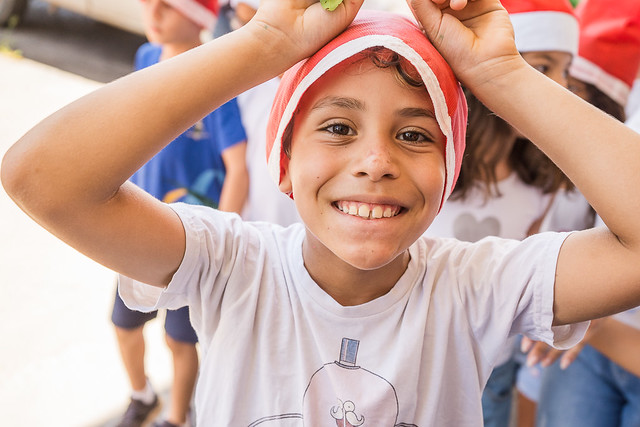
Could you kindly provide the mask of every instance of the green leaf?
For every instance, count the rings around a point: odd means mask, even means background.
[[[324,9],[331,11],[335,10],[342,2],[344,0],[321,0],[321,3]]]

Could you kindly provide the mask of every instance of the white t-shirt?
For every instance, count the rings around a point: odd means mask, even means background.
[[[543,194],[541,190],[523,183],[514,172],[508,177],[497,183],[501,196],[486,199],[484,189],[474,188],[469,191],[464,199],[450,199],[443,206],[441,211],[424,234],[434,237],[453,237],[460,240],[474,242],[488,236],[493,236],[520,240],[526,237],[531,224],[542,216],[550,201],[551,195]]]
[[[625,108],[625,112],[628,118],[629,117],[640,111],[640,79],[636,78],[634,82],[631,89]]]
[[[243,218],[249,221],[266,221],[285,226],[295,223],[300,221],[294,202],[286,195],[279,191],[277,186],[268,173],[266,149],[266,129],[271,108],[280,80],[276,78],[266,82],[243,93],[237,97],[238,103],[241,113],[243,126],[247,135],[247,144],[246,161],[249,172],[249,194],[242,214]]]
[[[519,240],[524,239],[531,224],[541,216],[549,202],[551,196],[543,194],[539,189],[524,184],[514,172],[508,177],[498,182],[497,187],[501,193],[499,197],[486,198],[484,188],[475,187],[468,191],[464,199],[450,199],[443,206],[441,211],[427,230],[424,235],[435,237],[451,237],[464,241],[475,242],[489,236],[493,236]],[[511,359],[515,350],[516,334],[508,337],[502,345],[502,350],[496,362],[496,366],[502,365]]]
[[[570,347],[582,338],[587,324],[551,328],[555,269],[559,249],[567,235],[548,233],[532,237],[523,242],[489,238],[473,244],[450,239],[431,239],[423,236],[409,248],[411,260],[405,273],[387,294],[362,305],[347,307],[339,305],[312,280],[304,266],[301,247],[306,232],[302,223],[283,228],[269,223],[245,223],[236,215],[197,206],[179,204],[173,206],[183,222],[186,234],[185,257],[167,289],[156,288],[121,277],[119,290],[126,303],[134,309],[149,310],[190,305],[191,316],[203,353],[195,401],[198,426],[303,426],[337,425],[345,420],[352,425],[395,425],[475,427],[482,424],[480,396],[506,335],[520,331],[559,347]]]

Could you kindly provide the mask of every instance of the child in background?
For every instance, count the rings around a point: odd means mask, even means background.
[[[251,221],[265,221],[286,226],[300,221],[293,201],[278,190],[269,177],[266,160],[266,133],[268,117],[276,94],[280,79],[276,77],[244,92],[237,97],[238,105],[241,113],[243,126],[247,134],[247,152],[246,162],[250,179],[248,198],[242,213],[243,219]],[[259,5],[259,0],[231,0],[229,4],[233,12],[231,22],[231,29],[238,29],[247,23],[255,14]]]
[[[628,427],[640,425],[640,360],[631,355],[637,352],[637,345],[632,342],[640,338],[640,310],[635,309],[604,319],[572,364],[565,368],[557,363],[545,370],[538,413],[538,426],[574,426],[587,427],[613,426]],[[640,3],[635,0],[619,0],[614,8],[607,0],[583,0],[576,11],[579,18],[581,31],[579,53],[572,63],[570,85],[575,93],[603,111],[621,121],[625,121],[625,108],[635,78],[640,68]]]
[[[366,13],[349,27],[363,1],[345,0],[331,13],[314,1],[263,0],[255,18],[242,28],[175,58],[120,79],[55,113],[23,137],[3,158],[2,183],[22,208],[54,234],[123,275],[120,285],[121,296],[138,307],[174,307],[188,303],[204,354],[196,398],[198,425],[325,425],[338,423],[356,425],[476,426],[481,424],[480,394],[508,335],[521,332],[560,346],[577,343],[587,326],[585,321],[640,305],[640,224],[635,220],[640,198],[635,188],[640,179],[640,136],[573,95],[528,66],[517,52],[508,15],[497,0],[457,1],[440,5],[428,0],[411,0],[414,14],[447,63],[413,22],[384,13]],[[488,237],[476,243],[422,236],[454,188],[464,150],[466,107],[461,89],[448,63],[473,94],[558,162],[607,223],[608,227],[571,233],[542,233],[522,241]],[[304,224],[287,227],[242,221],[237,215],[185,204],[165,205],[125,180],[191,123],[243,91],[276,76],[297,63],[283,78],[269,124],[269,165],[283,192],[292,194]]]
[[[427,236],[450,237],[473,242],[488,236],[522,239],[539,231],[561,189],[572,189],[572,183],[553,165],[551,161],[517,131],[469,93],[469,125],[467,131],[467,146],[459,180],[450,200],[426,232]],[[503,0],[502,4],[508,12],[514,29],[516,46],[524,59],[534,68],[566,88],[568,68],[578,45],[578,26],[571,4],[564,0]],[[490,427],[505,427],[510,425],[513,391],[522,362],[517,346],[517,337],[513,336],[504,345],[504,349],[488,382],[482,397],[484,425]],[[520,395],[518,409],[519,426],[533,425],[535,410],[531,399]],[[588,203],[585,208],[555,222],[556,231],[572,230],[573,226],[568,223],[578,215],[588,216]],[[578,228],[588,228],[586,222]]]
[[[629,119],[639,114],[640,114],[640,71],[635,79],[631,89],[625,110],[626,115]]]
[[[241,124],[237,105],[234,99],[198,122],[179,136],[135,173],[130,180],[155,197],[166,202],[182,201],[187,203],[207,205],[228,211],[240,212],[247,194],[248,178],[244,161],[246,138]],[[204,29],[211,29],[215,21],[216,2],[184,0],[143,0],[143,18],[149,42],[140,47],[136,55],[135,69],[139,70],[174,57],[201,44],[200,35]],[[157,312],[145,313],[129,309],[116,293],[112,316],[122,360],[132,388],[131,402],[118,425],[124,427],[140,426],[153,418],[160,407],[156,393],[147,378],[145,366],[145,346],[143,329],[146,322],[156,317]],[[156,425],[165,427],[187,424],[198,367],[197,336],[190,323],[188,306],[167,311],[165,320],[166,340],[173,359],[173,379],[170,398],[164,414],[165,418]]]

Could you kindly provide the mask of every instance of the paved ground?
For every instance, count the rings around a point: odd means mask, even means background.
[[[44,231],[17,208],[0,187],[0,412],[1,424],[7,426],[106,426],[128,403],[128,385],[121,367],[109,318],[114,289],[113,273],[81,255]],[[63,105],[96,88],[102,84],[25,59],[17,59],[0,54],[0,156],[25,132],[43,118]],[[146,330],[147,338],[149,375],[158,388],[166,390],[169,381],[170,359],[163,340],[162,325],[156,319]]]
[[[59,69],[71,72],[99,82],[108,82],[131,71],[136,50],[146,39],[142,36],[117,29],[61,8],[53,11],[48,3],[36,0],[29,0],[29,7],[24,20],[16,29],[0,28],[0,45],[8,45],[21,51],[23,55],[40,63],[51,65]]]

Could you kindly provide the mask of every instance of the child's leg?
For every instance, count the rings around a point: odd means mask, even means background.
[[[518,412],[517,423],[518,427],[531,427],[535,426],[537,406],[540,395],[540,389],[544,368],[539,364],[532,366],[526,366],[526,355],[518,349],[518,354],[522,362],[518,370],[516,382],[517,398],[517,414]],[[520,340],[518,340],[518,345],[520,344]]]
[[[128,376],[133,391],[141,391],[145,388],[147,380],[144,363],[145,345],[143,334],[143,326],[132,329],[121,328],[116,326],[115,330],[121,357],[123,364]]]
[[[173,360],[173,381],[170,402],[165,419],[173,424],[180,425],[185,424],[190,409],[191,401],[198,374],[199,358],[196,346],[197,337],[190,323],[188,307],[184,307],[178,310],[168,310],[165,324],[167,345],[171,351]]]
[[[624,369],[618,365],[610,361],[616,384],[621,391],[625,400],[625,404],[622,409],[620,424],[620,427],[625,427],[640,426],[640,377],[637,376]]]
[[[515,383],[518,364],[513,357],[506,362],[494,368],[482,394],[482,404],[484,427],[508,427],[511,414],[513,387]]]
[[[112,321],[115,327],[115,331],[123,364],[127,373],[133,391],[141,391],[145,389],[147,380],[144,362],[145,349],[145,345],[143,333],[143,328],[146,322],[156,317],[158,312],[146,313],[131,310],[127,307],[116,292],[112,316]]]
[[[537,414],[537,425],[541,427],[568,426],[594,427],[609,426],[620,426],[621,416],[625,402],[625,398],[615,383],[610,361],[600,353],[587,344],[575,360],[567,369],[561,370],[558,361],[544,370],[543,378]]]

